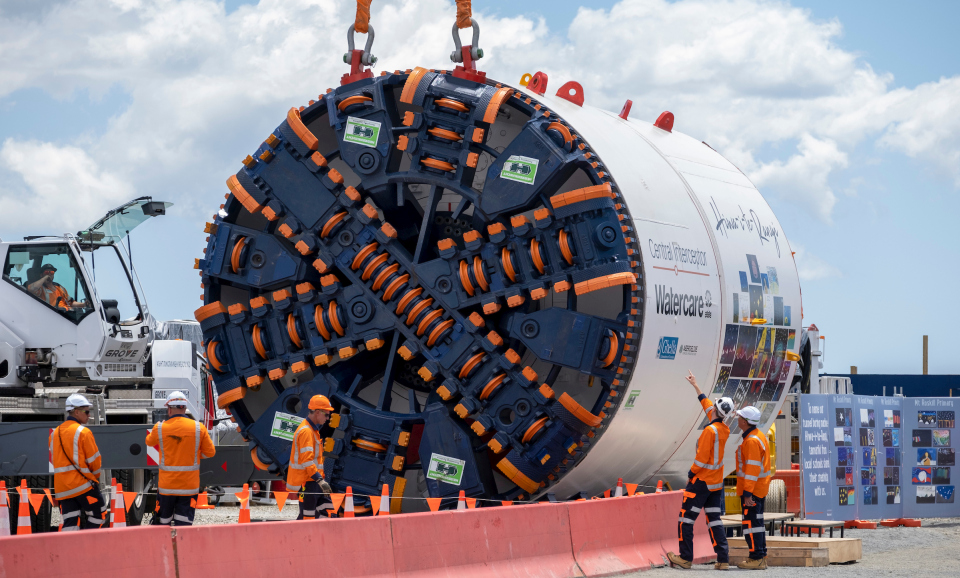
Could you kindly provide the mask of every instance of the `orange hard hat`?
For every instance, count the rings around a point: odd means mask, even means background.
[[[311,398],[308,406],[309,410],[317,410],[334,411],[333,407],[330,403],[327,397],[323,395],[316,395]]]

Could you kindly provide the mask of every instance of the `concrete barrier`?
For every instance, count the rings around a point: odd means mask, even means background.
[[[299,575],[319,572],[332,577],[363,576],[443,577],[498,576],[551,577],[606,576],[663,566],[666,551],[677,551],[677,521],[682,491],[641,496],[552,504],[525,505],[379,517],[170,528],[142,527],[0,538],[0,578],[64,577],[71,578],[129,577],[134,578],[232,578],[236,576]],[[710,561],[714,556],[702,514],[695,525],[695,563]]]
[[[0,538],[0,578],[64,577],[75,578],[102,578],[106,576],[121,578],[176,578],[177,571],[170,528],[141,527],[37,534]]]
[[[391,540],[390,517],[348,519],[277,522],[222,526],[200,526],[176,529],[177,560],[180,578],[233,578],[239,576],[305,576],[318,574],[329,577],[368,576],[395,576]]]
[[[661,541],[665,533],[667,538],[676,534],[678,511],[674,506],[675,499],[668,493],[609,499],[567,503],[573,553],[580,568],[586,576],[605,576],[648,569],[665,564],[664,558],[666,553]]]
[[[392,516],[394,556],[398,576],[441,577],[498,576],[549,577],[581,576],[571,549],[568,509],[565,504],[538,504],[467,510]]]

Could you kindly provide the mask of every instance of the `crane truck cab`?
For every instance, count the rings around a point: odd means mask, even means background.
[[[151,318],[132,265],[129,232],[152,217],[163,215],[171,204],[141,197],[114,209],[88,228],[73,235],[27,237],[21,242],[0,242],[0,260],[3,264],[0,300],[5,305],[0,313],[0,394],[31,395],[29,384],[67,386],[120,383],[130,385],[153,381],[144,372],[154,338]]]

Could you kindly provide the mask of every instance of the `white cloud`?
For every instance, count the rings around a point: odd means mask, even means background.
[[[960,187],[960,77],[954,77],[922,85],[902,96],[898,114],[899,120],[887,129],[880,142],[887,147],[901,151],[912,157],[924,158],[932,161],[937,167],[954,180],[955,186]]]
[[[72,146],[58,146],[48,143],[7,139],[0,148],[0,165],[20,178],[29,191],[7,185],[0,185],[0,223],[6,231],[27,227],[51,234],[60,234],[67,231],[76,232],[81,228],[91,224],[108,210],[135,196],[135,189],[130,183],[100,167],[83,149]]]
[[[758,181],[764,193],[788,197],[814,216],[828,222],[837,201],[830,179],[848,165],[849,150],[870,138],[936,166],[960,183],[960,78],[943,79],[911,89],[890,90],[891,79],[833,43],[843,29],[838,21],[815,22],[808,11],[767,0],[624,0],[609,10],[580,9],[564,36],[550,34],[542,20],[489,17],[476,5],[485,57],[479,64],[492,77],[515,83],[523,73],[542,69],[549,74],[551,91],[570,78],[582,82],[588,103],[617,111],[627,97],[634,101],[632,117],[654,120],[666,108],[677,114],[676,129],[707,141]],[[130,94],[130,105],[111,119],[101,137],[83,147],[98,175],[177,203],[189,214],[208,214],[224,191],[223,180],[282,118],[286,111],[339,84],[346,31],[353,18],[355,3],[345,0],[264,0],[226,15],[223,3],[210,0],[78,0],[54,3],[29,15],[0,13],[0,97],[24,88],[39,87],[61,98],[81,89],[95,96],[117,85]],[[417,66],[448,67],[455,8],[450,0],[386,0],[374,3],[372,21],[378,33],[372,50],[380,59],[377,71]],[[760,150],[778,149],[780,158],[757,160]]]
[[[791,156],[786,162],[775,161],[761,165],[748,175],[760,190],[769,187],[789,199],[807,204],[812,211],[823,219],[829,221],[832,210],[836,202],[836,197],[828,183],[829,174],[836,169],[846,167],[848,163],[847,155],[838,149],[836,143],[830,140],[819,140],[808,134],[803,134],[797,147],[798,154]]]
[[[794,253],[794,259],[796,264],[799,277],[801,281],[813,281],[838,277],[842,277],[842,272],[836,267],[830,264],[818,257],[806,251],[803,246],[796,243],[791,243],[791,248]]]

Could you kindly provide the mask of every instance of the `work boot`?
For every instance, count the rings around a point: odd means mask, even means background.
[[[728,570],[730,565],[726,562],[716,562],[714,566],[715,571],[716,570]]]
[[[739,569],[755,570],[767,570],[767,564],[765,558],[759,559],[748,559],[736,565]]]
[[[690,569],[693,562],[685,560],[672,552],[668,552],[667,557],[671,565],[684,569]]]

